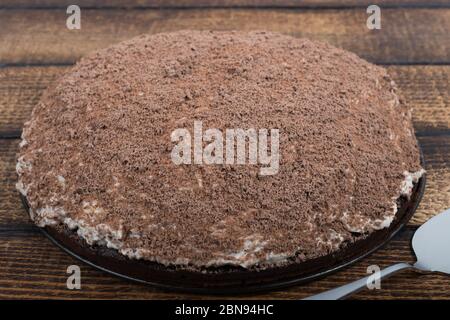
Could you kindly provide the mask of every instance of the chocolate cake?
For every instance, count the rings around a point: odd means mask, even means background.
[[[24,127],[17,167],[19,178],[17,187],[29,202],[31,219],[40,227],[61,226],[73,231],[89,246],[111,248],[130,259],[140,259],[193,270],[230,266],[261,269],[309,260],[336,252],[378,230],[389,227],[395,216],[399,199],[410,196],[413,185],[423,173],[409,110],[385,69],[366,62],[353,54],[324,43],[267,32],[228,32],[183,31],[141,36],[90,54],[82,59],[44,93]],[[175,163],[171,157],[175,144],[172,133],[181,127],[193,133],[195,121],[201,122],[204,132],[212,127],[223,132],[231,128],[279,130],[279,169],[271,175],[261,174],[262,163]]]

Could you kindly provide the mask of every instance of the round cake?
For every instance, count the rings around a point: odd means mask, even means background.
[[[45,92],[24,127],[17,166],[18,180],[17,187],[29,203],[31,219],[40,227],[63,227],[77,235],[87,246],[112,248],[125,257],[156,262],[163,265],[198,270],[228,266],[252,269],[297,263],[334,253],[378,230],[389,227],[396,215],[399,198],[410,196],[414,184],[424,173],[409,111],[385,69],[362,60],[354,54],[324,43],[267,32],[230,32],[182,31],[142,36],[90,54],[82,59]],[[244,158],[239,158],[239,146],[244,148]]]

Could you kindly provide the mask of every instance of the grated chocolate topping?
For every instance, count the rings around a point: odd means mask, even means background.
[[[423,173],[409,110],[385,69],[371,64],[350,53],[327,44],[268,32],[228,32],[182,31],[141,36],[93,53],[83,58],[51,87],[47,89],[24,127],[17,169],[19,176],[18,189],[26,196],[32,210],[31,217],[38,226],[64,225],[78,233],[89,245],[108,246],[131,258],[150,260],[164,264],[198,268],[232,265],[250,268],[307,260],[334,252],[361,237],[388,226],[395,216],[397,198],[410,195],[412,185]],[[258,174],[259,165],[175,165],[171,159],[171,132],[178,128],[192,129],[195,120],[202,121],[204,128],[216,128],[224,131],[229,128],[277,128],[280,133],[280,164],[278,174],[264,176]]]

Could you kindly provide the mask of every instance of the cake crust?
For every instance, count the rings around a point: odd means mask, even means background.
[[[303,261],[332,253],[376,230],[388,227],[395,216],[398,197],[410,196],[413,184],[423,173],[409,110],[385,69],[371,64],[350,53],[323,43],[266,32],[227,32],[183,31],[174,33],[142,36],[88,55],[46,91],[24,128],[17,168],[19,179],[17,186],[30,204],[31,217],[38,226],[65,225],[91,245],[107,246],[130,258],[154,261],[166,265],[210,267],[227,265],[262,268],[294,261]],[[201,120],[207,128],[276,128],[280,130],[280,169],[275,176],[259,176],[259,165],[175,165],[171,160],[171,131],[181,127],[190,128],[195,120]]]

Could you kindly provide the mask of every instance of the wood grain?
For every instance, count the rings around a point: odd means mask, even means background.
[[[146,286],[129,282],[96,270],[74,259],[59,249],[36,230],[32,232],[24,232],[18,231],[0,232],[0,298],[58,298],[62,299],[77,298],[120,299],[172,299],[193,298],[204,299],[215,298],[214,296],[185,294],[167,292]],[[388,246],[353,266],[345,270],[315,282],[301,286],[296,286],[285,290],[267,293],[237,296],[226,296],[222,298],[269,299],[299,299],[331,288],[366,275],[367,267],[374,264],[384,267],[397,262],[413,262],[414,258],[411,252],[410,243],[414,228],[408,228],[393,240]],[[450,298],[450,282],[448,278],[440,275],[433,275],[421,276],[412,272],[403,272],[383,282],[380,290],[372,291],[364,291],[352,297],[358,299],[382,299],[389,298],[406,299],[429,298]],[[82,290],[70,290],[66,289],[67,267],[73,264],[79,265],[81,269],[81,278]]]
[[[413,118],[418,135],[432,134],[436,131],[435,135],[449,134],[450,124],[450,66],[389,66],[388,70],[402,91],[408,102],[413,109]],[[0,69],[0,137],[5,135],[18,136],[24,123],[29,117],[34,106],[38,101],[45,88],[64,72],[68,70],[68,67],[53,67],[9,67]]]
[[[29,117],[33,108],[37,103],[43,91],[67,68],[56,67],[26,68],[18,67],[20,68],[0,68],[0,138],[4,133],[13,131],[15,132],[20,131],[24,123]]]
[[[423,131],[431,131],[438,128],[445,129],[450,128],[450,66],[389,66],[388,71],[401,90],[406,100],[413,109],[413,119],[416,127]]]
[[[338,7],[342,8],[351,7],[366,7],[371,4],[377,4],[383,7],[415,7],[420,6],[437,7],[449,5],[447,0],[379,0],[375,2],[371,0],[281,0],[277,1],[273,0],[134,0],[125,2],[118,0],[78,0],[76,3],[82,8],[182,8],[222,7],[226,8],[245,7],[272,7],[303,8],[321,8]],[[3,0],[1,8],[65,8],[74,2],[69,0],[42,0],[36,3],[34,0]]]
[[[71,63],[93,50],[105,47],[140,34],[187,29],[204,29],[223,30],[236,29],[245,30],[264,29],[292,35],[325,41],[354,52],[371,61],[379,63],[418,63],[422,62],[440,64],[450,62],[450,38],[447,33],[450,28],[450,9],[410,9],[406,10],[382,9],[382,30],[369,30],[366,26],[367,15],[364,8],[344,10],[303,10],[267,9],[263,10],[247,9],[236,9],[232,10],[218,9],[148,10],[82,10],[81,30],[68,30],[65,25],[66,15],[65,10],[0,10],[0,64]]]

